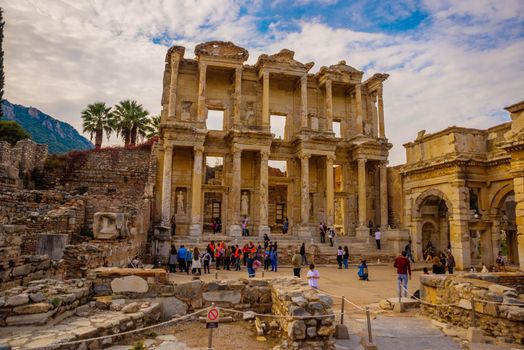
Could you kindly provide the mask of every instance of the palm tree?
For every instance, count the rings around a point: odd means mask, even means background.
[[[145,137],[149,129],[149,118],[147,118],[149,112],[143,108],[144,107],[134,100],[124,100],[119,102],[119,104],[115,106],[115,110],[113,114],[115,118],[115,128],[118,135],[123,137],[124,139],[125,146],[136,144],[137,138],[141,138]]]
[[[101,148],[103,137],[103,133],[105,132],[108,139],[113,129],[111,107],[106,107],[105,102],[97,102],[88,105],[86,109],[81,112],[81,116],[83,120],[83,132],[89,133],[92,141],[94,134],[95,136],[95,145],[96,149]]]
[[[159,132],[160,122],[161,118],[160,115],[154,115],[156,116],[152,116],[149,121],[149,127],[150,129],[147,135],[146,136],[147,139],[150,139],[156,136],[158,136]]]

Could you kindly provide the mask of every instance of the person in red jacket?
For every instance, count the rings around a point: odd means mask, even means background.
[[[394,266],[397,270],[397,277],[398,275],[397,282],[398,280],[397,289],[398,295],[400,298],[403,294],[406,298],[408,295],[407,291],[408,285],[408,274],[411,280],[411,274],[410,261],[406,257],[407,253],[404,251],[402,251],[402,254],[395,259]],[[401,285],[404,289],[402,291]]]

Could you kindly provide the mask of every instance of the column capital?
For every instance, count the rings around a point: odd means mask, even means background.
[[[357,157],[357,161],[360,165],[361,163],[364,164],[368,161],[367,160],[366,158],[359,157],[358,159]]]
[[[270,154],[270,150],[264,149],[263,148],[260,152],[260,154],[262,158],[263,159],[267,160],[268,159]]]
[[[165,143],[163,147],[164,151],[171,152],[173,151],[174,145],[170,143]]]
[[[387,167],[389,163],[389,161],[387,160],[382,160],[384,161],[380,161],[378,166],[382,168],[383,167]]]
[[[300,153],[298,157],[302,160],[309,160],[311,158],[311,154],[309,153]]]
[[[203,153],[205,148],[204,147],[203,145],[197,145],[193,147],[194,151],[195,152],[199,153]]]
[[[241,153],[242,152],[242,148],[236,143],[232,146],[231,150],[233,154]]]
[[[207,64],[203,62],[199,61],[198,64],[199,69],[205,69],[207,68]]]
[[[334,154],[330,154],[326,155],[326,160],[331,161],[331,162],[335,161],[336,157]]]

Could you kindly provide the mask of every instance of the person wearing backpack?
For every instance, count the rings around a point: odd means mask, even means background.
[[[336,234],[335,235],[335,231],[333,227],[330,227],[329,230],[329,234],[330,246],[333,247],[334,245],[333,241]]]

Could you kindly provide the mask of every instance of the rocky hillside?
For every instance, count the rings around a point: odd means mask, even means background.
[[[38,143],[47,144],[49,152],[55,154],[66,153],[72,150],[81,150],[93,148],[93,144],[84,137],[80,135],[76,129],[69,124],[58,120],[48,115],[33,107],[26,107],[21,105],[13,104],[5,100],[2,104],[3,114],[7,120],[13,120],[20,124],[24,129],[32,135],[32,139]]]

